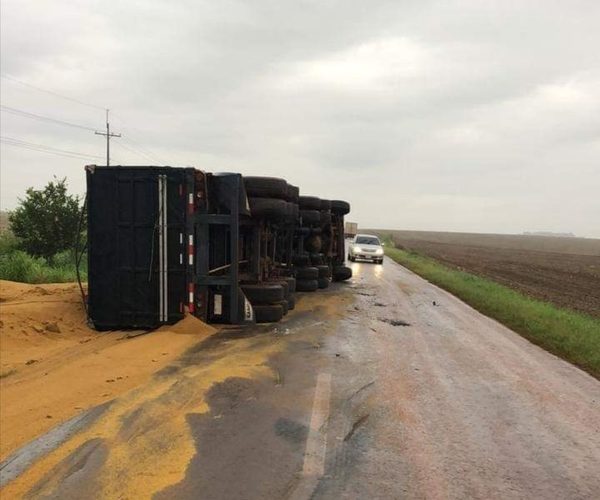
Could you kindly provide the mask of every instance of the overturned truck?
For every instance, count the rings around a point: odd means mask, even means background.
[[[331,281],[342,281],[351,278],[351,269],[345,266],[344,217],[351,210],[348,202],[301,195],[300,190],[283,179],[268,177],[245,177],[236,173],[208,173],[192,168],[152,167],[106,167],[90,165],[86,167],[88,235],[88,315],[93,326],[100,330],[128,328],[153,328],[178,321],[188,312],[207,322],[236,324],[278,321],[295,306],[295,292],[311,292],[328,287]]]

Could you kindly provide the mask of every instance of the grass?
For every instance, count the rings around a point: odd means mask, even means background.
[[[1,232],[0,237],[0,279],[33,284],[70,282],[77,281],[74,252],[68,250],[57,254],[48,259],[32,256],[19,249],[18,240],[8,232]],[[87,280],[86,258],[81,262],[81,280]]]
[[[595,377],[600,379],[600,320],[571,310],[559,308],[545,302],[534,299],[488,279],[450,268],[432,259],[416,253],[395,248],[387,241],[386,253],[389,257],[438,286],[450,292],[482,313],[497,320],[539,346],[580,367]]]

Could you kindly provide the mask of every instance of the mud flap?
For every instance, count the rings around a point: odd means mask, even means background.
[[[230,320],[230,309],[231,301],[229,296],[225,287],[213,290],[209,292],[208,316],[207,323],[232,324],[252,324],[256,323],[254,310],[249,300],[248,300],[240,287],[237,288],[238,296],[238,304],[234,322]]]
[[[240,288],[238,291],[239,295],[240,313],[240,324],[255,324],[256,322],[254,310],[250,302]]]

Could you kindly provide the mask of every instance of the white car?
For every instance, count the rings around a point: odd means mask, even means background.
[[[366,260],[381,264],[383,263],[384,251],[381,242],[377,236],[365,234],[358,234],[352,241],[349,246],[348,258],[351,262],[355,262],[357,260]]]

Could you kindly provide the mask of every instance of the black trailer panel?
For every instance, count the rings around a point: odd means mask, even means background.
[[[186,209],[186,179],[193,174],[193,169],[180,169],[165,167],[106,167],[88,166],[87,171],[88,215],[88,308],[90,318],[96,328],[101,330],[121,328],[153,328],[165,323],[174,323],[183,317],[183,305],[187,300],[186,281],[187,243],[185,223]]]

